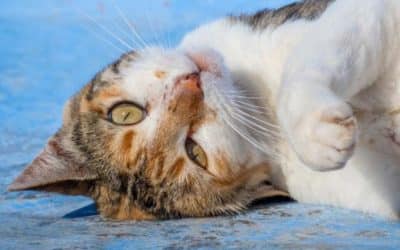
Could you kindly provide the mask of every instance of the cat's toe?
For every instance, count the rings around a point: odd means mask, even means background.
[[[351,107],[346,104],[342,104],[340,105],[323,109],[317,112],[311,114],[306,118],[299,131],[301,140],[297,144],[296,150],[300,158],[306,165],[315,170],[320,171],[327,171],[343,168],[352,155],[354,151],[357,139],[357,123],[356,119],[353,115]]]

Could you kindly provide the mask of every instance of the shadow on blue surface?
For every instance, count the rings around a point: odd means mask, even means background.
[[[73,219],[85,217],[98,215],[96,205],[93,203],[88,205],[70,212],[63,216],[63,218],[68,219]],[[294,201],[290,199],[285,197],[272,197],[274,198],[265,199],[253,202],[253,203],[249,209],[250,210],[261,208],[266,206],[270,206],[289,202],[290,202]]]
[[[97,211],[96,205],[93,203],[89,205],[88,205],[73,211],[63,216],[63,218],[68,219],[73,219],[85,217],[90,216],[94,216],[98,214]]]

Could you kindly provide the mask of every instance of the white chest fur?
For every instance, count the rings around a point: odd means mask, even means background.
[[[299,20],[284,24],[279,27],[258,31],[242,23],[233,24],[228,20],[220,20],[202,27],[187,35],[182,44],[183,47],[198,46],[211,47],[222,54],[235,79],[242,87],[263,95],[266,100],[265,105],[277,112],[284,112],[279,118],[287,139],[283,143],[281,163],[279,167],[283,177],[275,180],[282,187],[286,187],[292,196],[299,201],[336,205],[379,214],[393,218],[398,218],[400,210],[400,129],[400,74],[400,2],[396,0],[337,0],[318,20],[312,21]],[[343,169],[329,172],[318,172],[310,169],[299,156],[299,151],[295,147],[302,144],[296,137],[305,131],[293,132],[302,119],[320,108],[341,102],[352,108],[354,116],[357,120],[359,138],[354,153],[350,152],[343,159],[353,154]],[[305,155],[313,150],[323,157],[325,152],[322,146],[320,152],[314,148],[306,150]],[[319,155],[315,156],[310,155],[310,159],[318,159]],[[312,144],[305,140],[305,148]]]

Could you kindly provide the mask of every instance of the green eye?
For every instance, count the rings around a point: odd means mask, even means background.
[[[188,157],[195,163],[201,167],[205,169],[207,168],[207,157],[205,152],[196,142],[189,138],[188,138],[185,143],[185,146]]]
[[[133,103],[124,102],[126,103],[121,103],[114,106],[113,106],[109,112],[109,120],[118,125],[133,125],[138,123],[142,121],[145,117],[146,113],[144,109]]]

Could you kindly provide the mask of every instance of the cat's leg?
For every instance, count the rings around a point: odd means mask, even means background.
[[[279,111],[280,121],[291,144],[300,159],[308,166],[318,171],[333,170],[343,167],[351,156],[354,150],[358,136],[357,123],[350,105],[346,103],[345,99],[340,98],[328,89],[311,90],[306,88],[315,88],[311,85],[302,84],[302,88],[291,87],[287,91],[292,93],[287,93],[286,98],[282,96]]]
[[[385,64],[385,44],[388,40],[385,34],[385,7],[382,1],[374,0],[367,0],[363,2],[363,8],[359,8],[360,1],[351,0],[335,2],[320,19],[313,24],[307,36],[297,47],[289,58],[283,74],[278,106],[278,114],[281,125],[298,157],[308,166],[316,170],[324,171],[336,169],[343,167],[352,155],[357,141],[357,122],[350,104],[352,97],[375,83]]]

